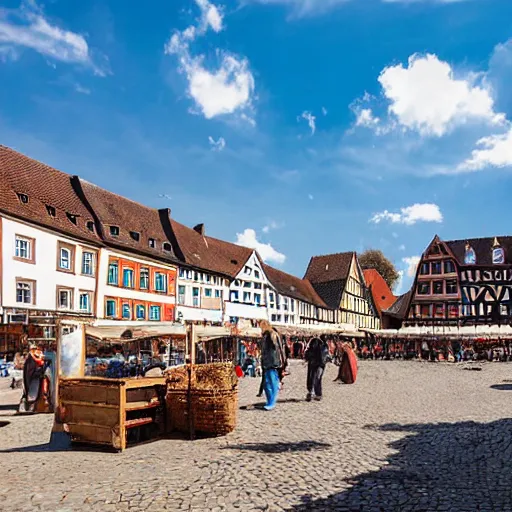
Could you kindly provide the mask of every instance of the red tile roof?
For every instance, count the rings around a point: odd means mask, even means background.
[[[93,221],[93,217],[74,190],[72,184],[70,175],[55,169],[4,146],[0,145],[0,210],[6,214],[14,216],[57,231],[63,234],[96,243],[101,243],[99,236],[87,228],[87,222]],[[22,193],[28,197],[28,201],[25,205],[17,195]],[[55,208],[55,216],[51,216],[47,208]],[[69,219],[68,214],[75,216],[76,225]]]
[[[240,272],[251,255],[253,250],[233,243],[227,242],[201,234],[194,230],[172,219],[171,220],[171,225],[179,247],[184,257],[184,261],[188,264],[233,278]]]
[[[395,297],[384,279],[376,269],[366,269],[364,272],[365,281],[372,294],[377,310],[380,316],[382,311],[391,307],[395,302],[397,298]]]
[[[169,211],[156,209],[148,207],[106,190],[84,180],[80,179],[79,182],[85,198],[95,212],[101,227],[101,234],[106,243],[115,247],[132,251],[147,256],[173,263],[179,262],[176,256],[176,249],[172,243],[171,231],[169,221]],[[111,226],[117,227],[119,231],[118,235],[111,233]],[[150,240],[154,241],[154,247],[150,246]],[[166,233],[166,223],[168,228]]]
[[[327,306],[314,289],[311,283],[305,279],[301,279],[265,264],[264,263],[263,269],[267,277],[272,284],[281,295],[292,297],[297,299],[323,308],[327,308]]]

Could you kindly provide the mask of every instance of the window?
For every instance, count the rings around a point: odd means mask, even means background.
[[[46,205],[47,212],[50,217],[55,218],[56,214],[56,210],[55,207],[48,205]]]
[[[284,315],[284,322],[287,323],[289,322],[289,315]]]
[[[133,240],[138,242],[140,239],[140,232],[130,231],[130,236]]]
[[[418,285],[418,292],[416,292],[420,295],[429,295],[431,289],[430,282],[420,282]]]
[[[262,284],[260,283],[254,283],[254,288],[260,290],[262,289]]]
[[[269,300],[270,302],[274,302],[274,294],[275,293],[271,292],[269,294]]]
[[[150,305],[150,314],[149,319],[153,321],[159,321],[161,317],[161,307],[152,305],[151,307]]]
[[[179,276],[180,278],[184,278],[185,276],[185,270],[183,268],[179,268]]]
[[[284,311],[288,311],[288,298],[284,297],[286,298],[283,298],[283,309]]]
[[[123,268],[123,286],[127,288],[133,288],[134,286],[134,270],[130,268]]]
[[[501,316],[508,316],[508,306],[505,304],[501,304],[500,307],[500,312]]]
[[[35,282],[27,280],[16,280],[16,302],[24,304],[35,304]]]
[[[57,288],[57,305],[59,309],[72,309],[72,304],[73,290],[65,288]]]
[[[151,238],[150,237],[148,243],[150,248],[154,248],[156,247],[156,243],[155,239]]]
[[[77,216],[68,212],[66,212],[66,215],[69,221],[75,225],[77,224]]]
[[[257,270],[255,270],[254,273],[254,277],[258,279],[260,278],[260,272]]]
[[[430,309],[431,309],[430,305],[421,305],[420,308],[420,316],[423,318],[428,318],[431,316]]]
[[[95,228],[94,222],[92,221],[87,221],[86,226],[89,231],[94,232]]]
[[[92,252],[88,252],[84,251],[82,254],[82,274],[92,276],[94,273],[94,255]]]
[[[444,273],[454,273],[455,271],[455,265],[453,261],[452,260],[448,260],[444,262]]]
[[[163,245],[163,250],[167,252],[171,252],[172,251],[172,247],[170,243],[166,242],[164,242]]]
[[[34,252],[35,240],[31,238],[15,235],[15,258],[28,262],[35,263],[35,256]]]
[[[230,296],[230,300],[233,302],[238,302],[239,300],[239,292],[237,291],[231,291]]]
[[[57,269],[66,272],[74,272],[74,253],[75,247],[71,245],[60,242],[58,244],[58,254]]]
[[[108,284],[117,286],[118,284],[118,262],[116,261],[112,261],[109,263],[108,276]]]
[[[212,279],[211,280],[211,275],[207,274],[205,275],[206,281],[207,283],[211,283]]]
[[[117,301],[109,299],[111,300],[106,300],[106,316],[109,317],[115,317],[116,315],[116,302]]]
[[[244,272],[246,275],[250,275],[252,273],[252,269],[248,266],[245,266],[244,268]]]
[[[450,280],[446,281],[446,294],[457,294],[457,281],[455,280]]]
[[[120,231],[118,226],[110,226],[110,235],[113,236],[119,236]]]
[[[210,288],[206,288],[205,287],[204,292],[205,297],[212,297],[212,289]]]
[[[246,302],[250,302],[251,298],[251,293],[249,292],[244,292],[243,295],[243,301]]]
[[[274,322],[276,321],[276,316],[277,315],[273,314],[271,316],[271,321]]]
[[[441,274],[442,272],[442,263],[438,261],[439,262],[432,262],[432,267],[431,265],[432,270],[432,274],[437,275]]]
[[[185,286],[180,285],[179,287],[178,285],[178,304],[183,305],[185,304],[185,295],[186,291]]]
[[[166,292],[167,290],[167,278],[166,274],[160,272],[156,272],[155,275],[155,290],[161,292]]]
[[[146,317],[146,309],[144,305],[138,304],[136,307],[136,318],[139,320],[144,320]]]
[[[241,284],[240,280],[236,279],[234,283],[235,286],[240,286]]]
[[[244,288],[251,288],[252,283],[249,281],[245,281],[243,285]]]
[[[147,268],[142,267],[140,270],[139,282],[139,286],[141,290],[147,290],[149,287],[149,269]]]
[[[215,297],[218,298],[222,298],[222,290],[220,290],[216,289],[215,292]]]
[[[425,262],[421,264],[420,270],[420,274],[423,275],[428,275],[430,272],[430,264],[427,262]]]
[[[261,305],[261,294],[257,293],[255,293],[254,296],[254,303],[257,305]]]
[[[434,281],[433,286],[433,293],[437,295],[443,294],[443,281]]]
[[[128,319],[128,321],[131,317],[131,313],[130,304],[128,303],[123,303],[122,306],[122,318],[124,319]]]
[[[194,287],[192,288],[193,306],[198,307],[199,307],[199,289],[198,287]]]
[[[439,318],[444,318],[444,305],[442,304],[435,304],[434,307],[434,317]]]
[[[187,270],[186,273],[186,278],[188,279],[192,279],[192,272],[191,270]]]
[[[91,296],[90,292],[80,292],[79,297],[79,307],[80,311],[90,313],[91,311]]]
[[[470,305],[463,305],[462,308],[462,315],[467,317],[472,316],[471,307]]]
[[[459,315],[459,309],[458,305],[454,304],[449,304],[448,307],[448,314],[449,318],[457,318]]]
[[[28,204],[29,200],[29,199],[28,195],[21,193],[16,193],[18,197],[18,198],[22,204]]]

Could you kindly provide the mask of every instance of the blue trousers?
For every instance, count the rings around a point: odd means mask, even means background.
[[[272,369],[264,371],[264,390],[266,395],[267,401],[266,407],[274,407],[276,403],[278,395],[279,387],[279,378],[278,373],[276,369]]]

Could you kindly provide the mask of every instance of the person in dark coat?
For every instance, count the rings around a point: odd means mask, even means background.
[[[320,401],[322,398],[322,379],[326,364],[329,360],[329,348],[326,341],[315,337],[310,340],[305,352],[305,359],[308,363],[307,382],[307,393],[306,400],[311,402],[313,391],[315,396],[315,400]]]
[[[261,359],[261,363],[263,371],[264,389],[267,400],[264,410],[271,410],[275,407],[279,390],[279,371],[285,368],[286,361],[285,350],[283,346],[279,334],[274,330],[268,330],[263,333]]]

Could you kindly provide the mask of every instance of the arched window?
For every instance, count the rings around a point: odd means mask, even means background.
[[[465,264],[469,265],[473,265],[476,264],[476,254],[473,248],[468,244],[466,244],[465,251],[465,255],[464,260]]]

